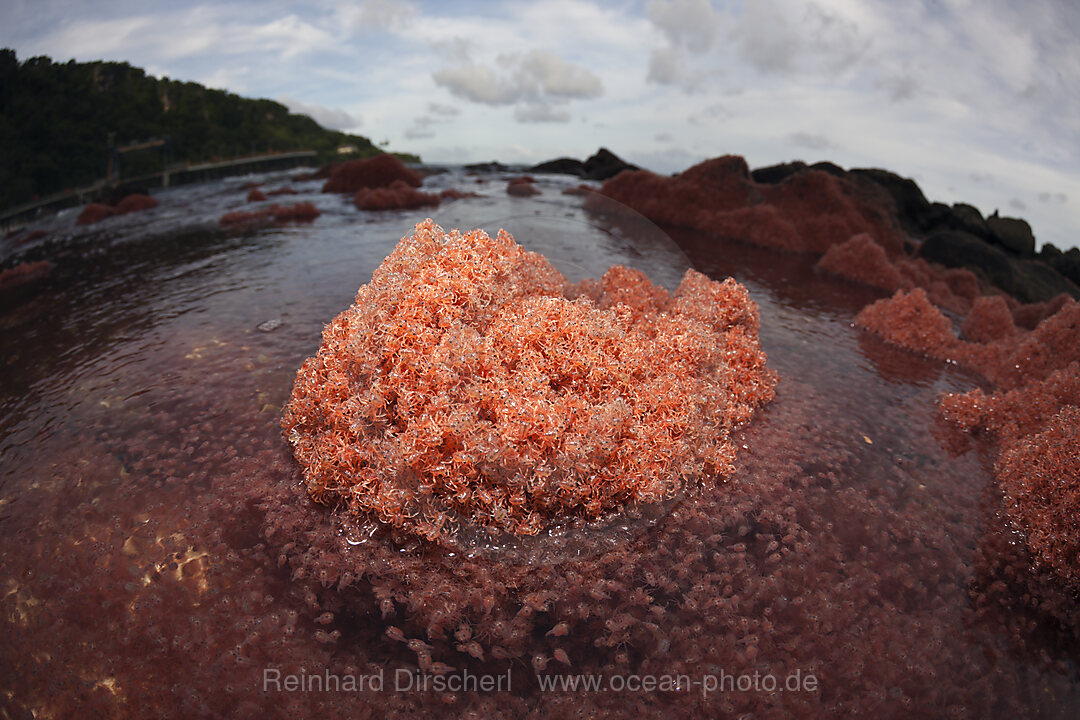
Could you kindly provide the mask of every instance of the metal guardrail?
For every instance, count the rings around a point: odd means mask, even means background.
[[[316,159],[316,151],[296,151],[253,156],[193,165],[185,163],[171,166],[161,171],[136,177],[122,179],[115,185],[158,185],[165,187],[224,176],[275,164],[300,164],[304,161]],[[48,212],[55,212],[65,208],[84,204],[98,198],[110,186],[104,178],[86,186],[55,193],[39,200],[0,211],[0,233],[6,233],[24,226],[30,221]]]

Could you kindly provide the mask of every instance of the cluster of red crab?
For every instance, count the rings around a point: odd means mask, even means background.
[[[301,367],[283,421],[311,495],[320,502],[344,506],[354,514],[373,513],[384,521],[432,540],[453,536],[462,517],[508,533],[537,534],[551,518],[582,516],[592,519],[630,503],[661,501],[704,479],[729,475],[735,454],[728,431],[750,419],[755,408],[772,398],[775,379],[759,346],[757,310],[744,288],[731,280],[719,284],[689,270],[674,295],[653,286],[641,272],[615,266],[600,279],[572,286],[543,256],[523,250],[505,231],[492,239],[482,231],[446,233],[429,219],[403,240],[359,291],[355,303],[326,327],[320,350]]]

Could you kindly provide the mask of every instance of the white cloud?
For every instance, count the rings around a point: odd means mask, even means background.
[[[595,98],[603,94],[604,89],[600,78],[584,67],[570,63],[547,50],[534,50],[527,53],[500,55],[496,60],[499,72],[477,62],[469,62],[437,71],[431,76],[436,84],[449,90],[452,95],[477,103],[495,106],[516,105],[513,117],[518,123],[567,123],[571,120],[570,112],[558,106],[570,100]],[[442,111],[448,106],[433,104]]]
[[[110,57],[137,42],[141,34],[149,29],[153,24],[152,18],[145,16],[137,16],[128,18],[109,20],[70,20],[59,27],[39,43],[57,56],[53,59],[62,60],[71,57],[87,59]]]
[[[796,146],[812,150],[824,150],[833,147],[831,142],[822,134],[814,134],[799,131],[791,133],[787,136],[787,141]]]
[[[346,4],[338,10],[340,23],[353,32],[372,33],[388,30],[401,30],[406,28],[417,18],[418,10],[412,3],[396,0],[367,0],[357,5]]]
[[[491,69],[474,63],[469,63],[450,68],[445,68],[434,73],[433,78],[437,85],[447,88],[453,95],[476,102],[493,105],[511,104],[522,97],[522,90],[509,81],[499,79]]]
[[[249,51],[255,47],[274,49],[281,53],[283,58],[290,59],[301,53],[310,52],[323,49],[333,43],[333,38],[329,31],[301,19],[294,15],[288,15],[254,27],[246,29],[243,33],[236,32],[237,26],[233,25],[226,28],[227,37],[222,39],[234,42],[237,50]]]
[[[714,103],[690,114],[687,118],[687,122],[692,125],[701,126],[712,126],[720,122],[728,120],[734,116],[733,111],[723,104]]]
[[[647,78],[648,81],[664,85],[677,85],[683,75],[683,65],[682,54],[674,47],[655,48],[651,53]]]
[[[570,121],[571,117],[568,111],[556,108],[546,103],[529,103],[515,108],[514,118],[519,122],[526,123],[565,123]]]
[[[705,51],[711,47],[716,37],[717,29],[717,18],[708,0],[650,0],[646,7],[648,17],[663,33],[672,47],[685,49],[697,53]]]
[[[990,210],[1019,199],[1039,239],[1067,247],[1080,240],[1076,198],[1080,196],[1080,139],[1073,126],[1080,112],[1080,3],[1067,0],[1020,4],[1010,0],[661,0],[532,0],[502,4],[319,0],[315,3],[196,3],[180,6],[157,0],[75,3],[65,0],[0,2],[0,46],[14,47],[23,59],[39,54],[65,59],[126,61],[176,79],[199,81],[254,97],[304,98],[314,108],[363,108],[365,133],[445,161],[587,156],[602,144],[618,148],[623,156],[662,171],[727,152],[743,153],[754,166],[793,159],[793,153],[817,150],[842,166],[878,166],[919,178],[929,198],[968,201]],[[520,122],[547,122],[524,139]]]
[[[814,2],[781,3],[776,0],[747,0],[740,15],[730,30],[730,37],[740,50],[743,59],[762,72],[824,72],[832,75],[851,68],[870,46],[870,39],[862,35],[857,24]]]
[[[360,126],[362,121],[340,108],[329,108],[314,104],[307,104],[288,96],[279,96],[277,100],[288,108],[291,113],[309,116],[323,127],[335,130],[350,130]]]
[[[595,98],[603,93],[603,85],[599,78],[586,68],[574,65],[549,52],[541,50],[534,50],[520,59],[520,73],[523,77],[521,84],[539,86],[540,94],[568,98]]]
[[[459,115],[461,111],[457,106],[450,105],[434,102],[428,102],[428,112],[434,115],[450,117]]]
[[[249,75],[249,69],[243,66],[237,66],[230,68],[219,68],[208,74],[199,76],[195,78],[198,83],[210,88],[219,89],[235,93],[244,93],[247,87],[245,78]]]
[[[701,73],[688,73],[686,56],[700,56],[712,47],[717,35],[718,20],[708,0],[651,0],[647,5],[647,15],[666,41],[666,45],[652,49],[646,81],[662,85],[680,85],[687,90],[695,90],[703,79]]]

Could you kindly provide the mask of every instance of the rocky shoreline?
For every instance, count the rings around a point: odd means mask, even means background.
[[[820,175],[829,175],[866,197],[900,232],[907,255],[950,268],[967,268],[981,280],[1026,303],[1048,301],[1062,293],[1080,299],[1080,248],[1063,251],[1048,242],[1036,251],[1036,240],[1029,224],[1024,219],[1000,216],[997,211],[985,218],[976,207],[963,203],[947,204],[928,200],[916,181],[879,168],[855,168],[848,170],[829,162],[808,163],[795,161],[745,171],[737,169],[731,181],[742,187],[731,186],[722,190],[740,196],[742,206],[751,207],[766,202],[761,192],[746,192],[751,186],[780,188],[791,182],[821,183]],[[565,174],[598,181],[610,180],[624,171],[640,171],[604,147],[585,161],[572,158],[557,158],[527,168],[528,173]],[[659,220],[684,226],[693,213],[677,218],[681,210],[678,198],[666,197],[674,204]],[[718,199],[721,204],[730,203],[730,197]]]

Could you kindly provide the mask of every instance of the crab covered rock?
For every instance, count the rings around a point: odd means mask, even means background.
[[[318,353],[301,366],[282,423],[303,473],[308,492],[314,499],[355,515],[372,515],[409,533],[435,540],[451,539],[465,523],[507,533],[537,534],[550,520],[575,517],[594,519],[631,503],[654,503],[731,474],[735,451],[728,434],[772,398],[775,378],[758,343],[758,311],[744,287],[729,279],[721,283],[689,270],[673,295],[651,284],[641,272],[616,265],[600,279],[573,286],[542,256],[522,249],[505,230],[493,239],[482,231],[447,233],[428,219],[402,240],[358,293],[354,304],[326,326]]]

